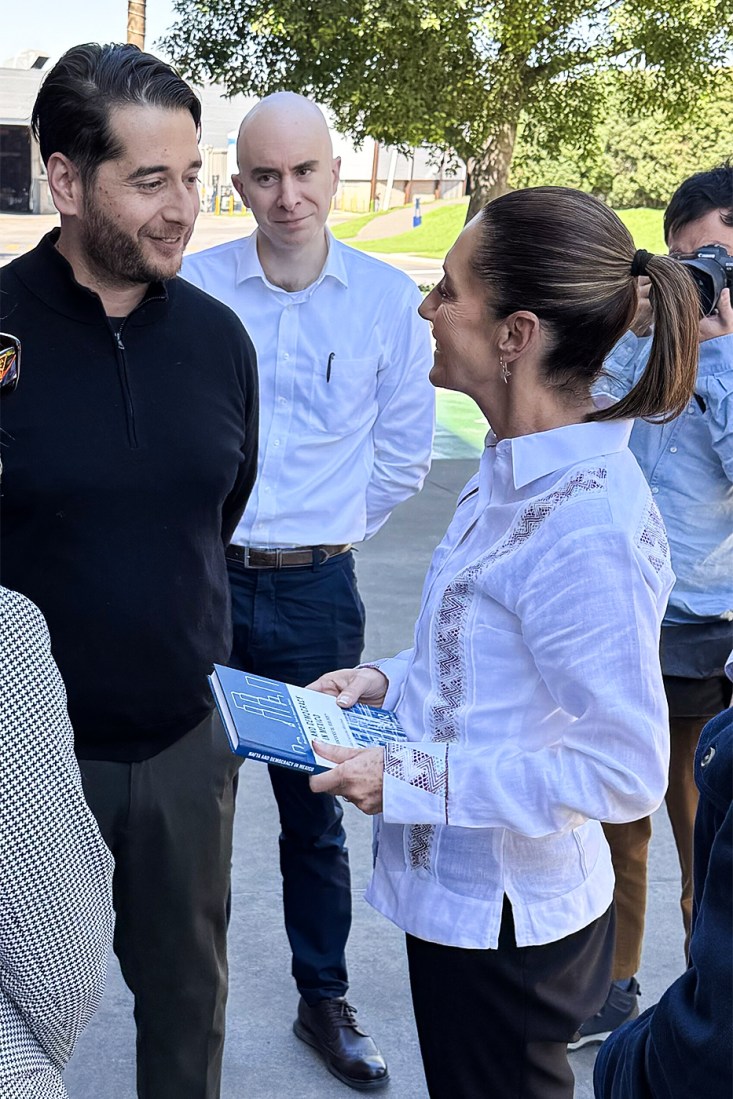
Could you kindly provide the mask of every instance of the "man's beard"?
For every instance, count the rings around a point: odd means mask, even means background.
[[[156,265],[154,261],[147,258],[138,240],[118,227],[110,217],[102,211],[91,196],[87,194],[84,205],[84,217],[81,224],[81,242],[87,258],[101,282],[109,286],[124,284],[147,284],[174,277],[181,264],[181,256],[175,270]]]

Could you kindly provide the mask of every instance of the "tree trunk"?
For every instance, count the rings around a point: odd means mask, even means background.
[[[484,149],[479,156],[467,159],[467,170],[470,187],[470,198],[466,221],[471,220],[483,207],[486,203],[510,190],[507,181],[512,159],[516,137],[517,127],[516,121],[503,124],[490,136]]]
[[[145,43],[146,0],[128,0],[127,35],[127,40],[128,44],[134,44],[144,51]]]

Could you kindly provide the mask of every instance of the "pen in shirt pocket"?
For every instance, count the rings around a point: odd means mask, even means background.
[[[335,356],[335,352],[330,352],[328,357],[326,369],[326,382],[329,383],[331,378],[332,366]]]

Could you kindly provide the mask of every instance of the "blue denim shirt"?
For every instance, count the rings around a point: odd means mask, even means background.
[[[672,566],[677,578],[664,620],[665,624],[684,624],[723,619],[733,620],[733,334],[701,343],[695,396],[681,415],[667,425],[636,420],[629,444],[648,482],[665,523],[670,545]],[[652,340],[626,333],[608,356],[597,390],[620,398],[635,384],[646,366]]]

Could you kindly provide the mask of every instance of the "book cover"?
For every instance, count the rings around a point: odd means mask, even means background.
[[[221,665],[215,665],[209,682],[232,749],[236,754],[310,773],[316,773],[330,769],[334,764],[315,753],[312,746],[313,739],[350,748],[367,748],[406,738],[393,712],[358,703],[349,710],[342,709],[331,696]]]

